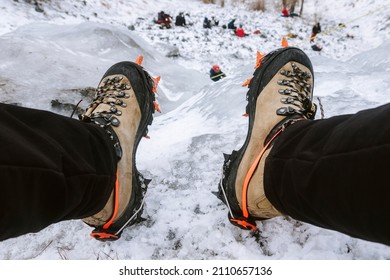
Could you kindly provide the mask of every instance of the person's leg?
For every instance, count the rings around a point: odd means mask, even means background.
[[[79,121],[48,112],[7,105],[0,105],[0,126],[2,133],[0,140],[0,170],[3,192],[0,198],[0,211],[1,215],[0,240],[31,232],[36,232],[55,222],[71,219],[82,219],[95,228],[92,236],[100,240],[115,240],[119,238],[123,229],[141,220],[144,194],[148,183],[137,170],[135,162],[136,151],[141,138],[147,134],[147,127],[152,121],[152,114],[155,110],[154,97],[155,84],[149,75],[139,65],[129,62],[121,62],[112,66],[104,75],[97,89],[95,98]]]
[[[232,223],[245,229],[256,229],[255,219],[273,218],[281,213],[269,203],[264,194],[262,167],[274,139],[286,127],[302,119],[313,119],[316,109],[312,102],[313,78],[313,72],[311,62],[304,52],[296,48],[283,48],[268,54],[257,63],[257,68],[249,85],[247,113],[249,117],[248,133],[243,146],[237,151],[233,151],[231,155],[225,155],[222,180],[219,185],[219,198],[226,203],[229,209],[229,219]]]
[[[1,104],[0,109],[0,173],[2,193],[0,197],[0,240],[18,236],[27,233],[36,232],[53,223],[65,220],[85,218],[101,210],[104,206],[113,189],[117,160],[113,146],[106,132],[96,125],[85,123],[49,112]]]
[[[388,123],[390,116],[390,104],[376,108],[362,111],[352,115],[345,115],[317,121],[302,121],[290,126],[277,138],[265,163],[264,176],[264,183],[265,193],[271,204],[284,214],[288,215],[298,220],[341,232],[359,238],[382,243],[390,245],[390,226],[387,222],[390,214],[390,169],[390,127]]]
[[[98,87],[95,100],[81,117],[83,121],[92,122],[102,127],[113,137],[114,145],[120,158],[117,168],[117,177],[113,193],[104,208],[99,212],[83,220],[88,224],[96,228],[91,235],[99,240],[115,240],[119,238],[124,228],[142,220],[141,216],[143,208],[144,196],[149,180],[145,180],[137,170],[135,160],[137,148],[141,138],[147,135],[147,126],[151,124],[153,119],[152,115],[155,111],[154,92],[157,86],[147,72],[137,64],[129,62],[122,62],[114,65],[105,73]]]
[[[224,171],[219,186],[219,196],[229,208],[229,219],[233,224],[245,229],[256,229],[255,220],[269,219],[284,214],[305,222],[346,233],[352,236],[390,245],[390,227],[386,222],[390,207],[388,200],[390,193],[387,182],[390,178],[388,171],[390,155],[390,128],[387,124],[390,114],[390,105],[360,112],[356,114],[335,117],[325,120],[312,121],[315,111],[312,103],[313,73],[308,57],[299,50],[287,47],[268,54],[255,72],[247,95],[248,99],[249,127],[246,140],[241,149],[225,156]]]

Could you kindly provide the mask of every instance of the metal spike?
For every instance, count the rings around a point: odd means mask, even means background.
[[[139,216],[136,220],[135,223],[141,223],[147,220],[148,219]]]
[[[219,199],[221,199],[220,193],[217,191],[211,191],[211,193],[217,197]]]
[[[152,180],[153,179],[146,179],[145,177],[144,182],[144,183],[147,187],[149,185]]]

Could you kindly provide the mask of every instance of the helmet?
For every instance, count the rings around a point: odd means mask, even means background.
[[[215,65],[212,66],[212,69],[215,71],[219,71],[220,69],[220,67],[219,66],[215,64]]]

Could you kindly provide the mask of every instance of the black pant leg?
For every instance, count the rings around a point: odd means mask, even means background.
[[[116,161],[115,152],[109,138],[105,131],[94,124],[90,124],[45,111],[0,104],[0,180],[1,184],[0,207],[0,240],[31,232],[36,232],[53,223],[65,220],[83,218],[96,213],[102,209],[107,201],[115,183]]]
[[[266,196],[275,207],[282,212],[296,219],[329,229],[335,230],[359,238],[390,245],[390,104],[373,109],[362,111],[352,115],[345,115],[317,121],[301,121],[287,128],[276,141],[266,161],[264,175]]]

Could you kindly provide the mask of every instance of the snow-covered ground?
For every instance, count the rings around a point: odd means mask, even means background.
[[[257,50],[263,53],[280,47],[282,36],[292,32],[298,37],[289,39],[290,45],[302,48],[312,60],[315,72],[315,96],[321,97],[326,117],[352,112],[390,102],[390,2],[376,0],[306,1],[303,16],[299,18],[282,18],[273,1],[267,1],[269,8],[266,12],[254,12],[228,3],[223,9],[215,5],[205,5],[196,0],[178,1],[170,0],[148,1],[144,0],[122,1],[86,0],[54,1],[54,4],[42,4],[43,12],[36,11],[33,6],[22,1],[2,0],[0,4],[0,101],[53,111],[70,116],[71,109],[52,107],[52,100],[75,105],[80,99],[87,99],[79,105],[85,108],[89,101],[81,92],[86,89],[95,87],[108,67],[121,60],[134,60],[140,55],[144,55],[144,67],[154,76],[162,76],[158,91],[158,99],[163,113],[157,113],[149,132],[150,139],[141,141],[137,156],[138,167],[145,177],[152,179],[146,198],[144,214],[146,221],[125,230],[120,241],[102,243],[89,238],[90,228],[80,221],[66,221],[51,226],[39,232],[0,242],[0,259],[185,259],[390,259],[390,247],[361,240],[286,218],[279,218],[257,223],[262,231],[256,235],[232,226],[227,219],[227,208],[211,193],[217,190],[224,154],[242,146],[246,133],[248,120],[242,116],[246,107],[244,81],[252,75]],[[181,11],[189,13],[193,26],[160,30],[152,21],[161,9],[175,17]],[[204,16],[219,18],[221,26],[234,17],[251,34],[244,38],[233,37],[229,31],[219,27],[208,30],[201,28]],[[317,37],[324,49],[320,53],[312,51],[308,40],[314,20],[319,18],[324,32]],[[208,77],[208,69],[215,63],[219,64],[228,77],[214,84]],[[173,57],[166,56],[173,51],[180,55]],[[339,28],[338,23],[344,23],[347,27]],[[252,34],[258,29],[262,34]]]

